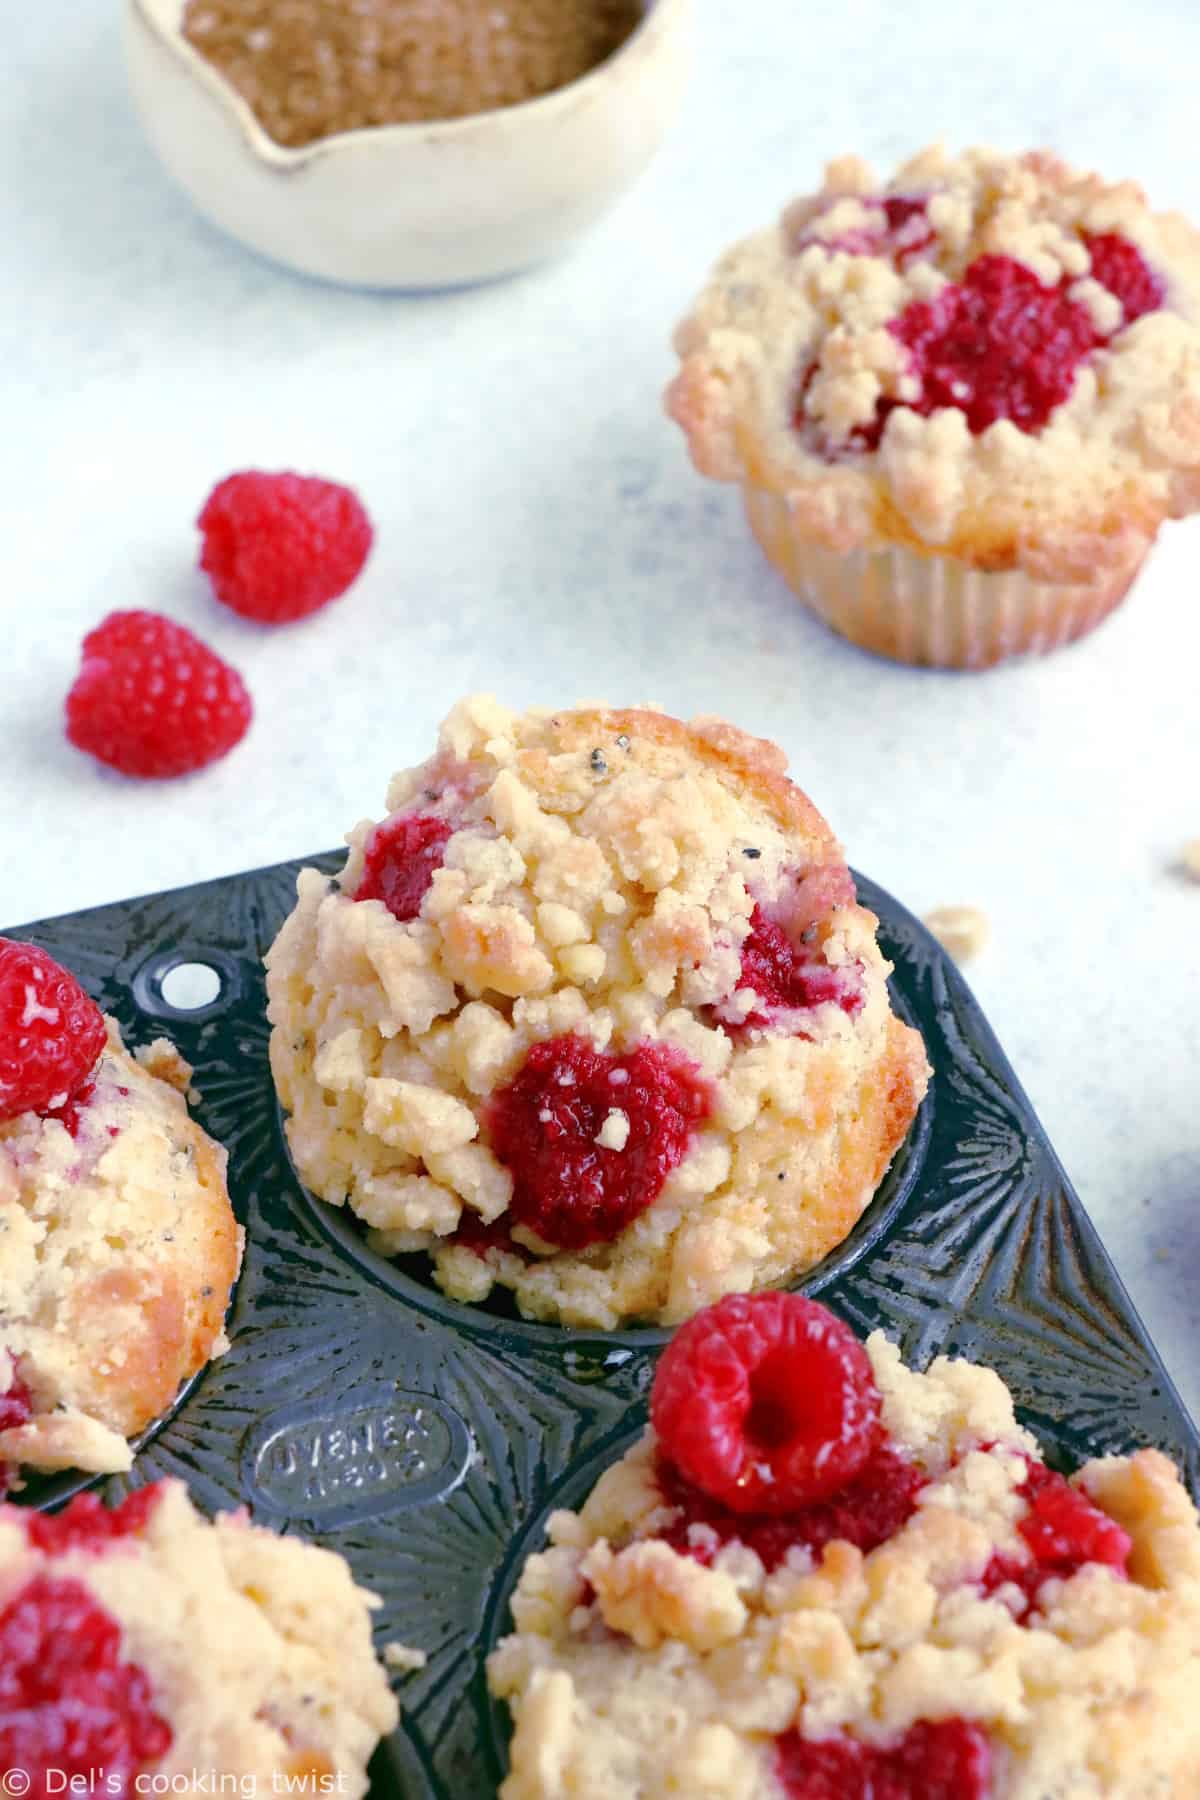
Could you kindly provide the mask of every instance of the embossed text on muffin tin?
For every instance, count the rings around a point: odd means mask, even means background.
[[[385,1512],[422,1506],[445,1495],[461,1481],[471,1460],[471,1439],[463,1419],[441,1400],[381,1384],[333,1400],[309,1401],[274,1411],[247,1432],[242,1448],[242,1487],[256,1510],[331,1527],[347,1525]]]

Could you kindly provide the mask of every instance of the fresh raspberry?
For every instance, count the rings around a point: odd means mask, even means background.
[[[18,1428],[27,1423],[32,1416],[32,1393],[14,1367],[14,1373],[6,1391],[0,1394],[0,1432]]]
[[[790,1800],[874,1800],[872,1778],[875,1771],[876,1753],[869,1747],[845,1737],[810,1740],[793,1730],[775,1740],[774,1770],[778,1783]]]
[[[969,265],[960,283],[947,285],[932,299],[912,302],[888,328],[909,353],[909,367],[920,383],[920,396],[902,403],[924,416],[948,407],[964,412],[971,433],[980,433],[999,419],[1008,419],[1026,433],[1039,430],[1072,390],[1078,365],[1100,341],[1087,308],[1069,298],[1060,285],[1046,286],[1032,270],[1009,256],[987,254]]]
[[[823,1306],[792,1293],[771,1292],[726,1297],[683,1325],[664,1351],[654,1377],[650,1415],[664,1455],[687,1481],[734,1512],[781,1515],[836,1494],[861,1473],[879,1442],[881,1401],[867,1354],[852,1332]]]
[[[95,1494],[79,1494],[57,1515],[33,1512],[27,1515],[27,1537],[32,1544],[49,1555],[78,1547],[99,1551],[113,1540],[140,1533],[161,1499],[162,1483],[153,1483],[134,1490],[117,1507],[107,1508]]]
[[[77,1093],[60,1106],[48,1109],[41,1114],[43,1118],[56,1120],[62,1124],[72,1138],[77,1137],[83,1113],[95,1095],[95,1081],[89,1078]],[[110,1134],[116,1135],[116,1128],[110,1127]]]
[[[823,238],[808,228],[795,241],[793,247],[797,253],[815,244],[828,253],[838,252],[889,259],[900,271],[935,244],[936,234],[927,217],[928,195],[891,195],[864,199],[862,204],[876,216],[877,222],[841,233],[833,238]]]
[[[1070,396],[1080,362],[1115,336],[1098,332],[1087,309],[1068,294],[1074,278],[1065,275],[1056,286],[1046,286],[1027,266],[1005,255],[986,255],[969,264],[960,282],[948,284],[932,299],[912,302],[887,328],[908,351],[909,372],[919,380],[921,391],[914,399],[880,398],[873,418],[855,427],[842,444],[828,444],[807,412],[807,396],[820,364],[812,359],[800,373],[793,403],[793,422],[831,461],[848,452],[870,452],[877,448],[889,415],[902,405],[925,416],[943,408],[964,412],[970,430],[977,435],[999,419],[1008,419],[1025,432],[1039,431],[1055,408]],[[1084,238],[1092,261],[1090,274],[1120,300],[1124,315],[1118,331],[1164,304],[1167,287],[1129,240],[1113,232]],[[899,268],[929,247],[935,234],[915,222],[924,215],[925,199],[889,195],[881,203],[886,216],[887,230],[857,232],[826,247],[891,256]],[[820,240],[802,237],[796,248]]]
[[[828,254],[839,253],[856,256],[875,256],[879,254],[883,239],[882,230],[869,226],[844,231],[833,237],[824,237],[814,233],[805,234],[797,242],[797,251],[816,245]]]
[[[841,1736],[809,1741],[794,1730],[775,1740],[775,1774],[789,1800],[986,1800],[991,1784],[991,1754],[988,1739],[980,1728],[957,1717],[937,1722],[921,1721],[913,1725],[895,1745],[884,1749]]]
[[[723,1508],[682,1479],[665,1459],[660,1459],[658,1478],[665,1502],[680,1509],[680,1515],[662,1537],[674,1550],[710,1565],[720,1546],[735,1540],[756,1552],[768,1573],[780,1565],[793,1547],[804,1547],[818,1558],[826,1545],[836,1539],[853,1544],[865,1554],[891,1539],[911,1517],[926,1479],[920,1469],[885,1441],[878,1444],[856,1475],[843,1487],[824,1500],[798,1506],[783,1517],[757,1517]],[[708,1531],[693,1538],[691,1526],[704,1525]]]
[[[19,1769],[30,1775],[29,1800],[71,1790],[71,1783],[94,1781],[99,1770],[104,1794],[119,1797],[131,1793],[139,1771],[166,1755],[174,1738],[169,1724],[155,1709],[152,1685],[140,1665],[121,1659],[121,1628],[78,1581],[37,1575],[0,1610],[0,1771]]]
[[[0,1393],[0,1432],[16,1429],[26,1424],[33,1415],[32,1393],[20,1375],[10,1354],[10,1360],[13,1364],[13,1374],[8,1387],[4,1393]],[[0,1459],[0,1503],[4,1498],[17,1475],[16,1466]]]
[[[203,538],[200,565],[210,576],[217,598],[237,613],[264,623],[290,622],[306,616],[343,594],[357,578],[371,549],[374,530],[357,496],[347,487],[315,477],[246,471],[229,475],[212,490],[197,520]]]
[[[1124,315],[1123,326],[1127,326],[1146,314],[1159,309],[1165,298],[1165,284],[1149,267],[1136,247],[1119,233],[1105,233],[1085,238],[1091,261],[1091,276],[1121,301]]]
[[[133,611],[112,613],[83,640],[83,665],[66,701],[67,735],[71,742],[100,761],[130,776],[161,778],[182,775],[204,767],[228,753],[244,736],[252,718],[252,703],[240,675],[189,631],[158,613]]]
[[[0,1122],[29,1111],[44,1113],[64,1106],[86,1086],[106,1042],[106,1027],[99,1009],[70,973],[38,947],[13,940],[0,939]]]
[[[367,841],[362,878],[353,897],[356,901],[380,899],[396,919],[405,923],[416,918],[436,870],[442,866],[445,846],[455,828],[444,819],[433,815],[414,814],[388,820],[376,828]]]
[[[988,1738],[980,1728],[958,1717],[934,1723],[922,1721],[912,1725],[895,1748],[885,1754],[883,1770],[876,1784],[876,1800],[983,1800],[990,1788],[992,1759]]]
[[[1057,1568],[1067,1564],[1101,1563],[1124,1571],[1133,1544],[1128,1534],[1080,1490],[1070,1484],[1063,1476],[1041,1464],[1033,1463],[1020,1490],[1030,1508],[1017,1527],[1042,1566]]]
[[[8,1387],[0,1396],[0,1432],[16,1429],[26,1424],[33,1415],[32,1393],[16,1369],[15,1361],[10,1354],[9,1360],[13,1363],[13,1374]],[[0,1503],[4,1499],[17,1474],[17,1466],[0,1459]]]
[[[684,1159],[694,1129],[712,1110],[713,1090],[695,1062],[670,1045],[646,1042],[620,1058],[600,1052],[580,1036],[566,1035],[534,1044],[513,1081],[494,1095],[486,1117],[492,1151],[515,1177],[509,1217],[555,1247],[572,1250],[613,1239],[655,1201],[669,1173]],[[620,1150],[596,1141],[614,1108],[627,1120],[627,1136]]]
[[[988,1562],[980,1582],[981,1590],[984,1596],[991,1596],[1001,1588],[1017,1588],[1022,1596],[1020,1604],[1013,1610],[1017,1623],[1025,1623],[1037,1609],[1040,1590],[1048,1575],[1035,1561],[996,1551]]]
[[[1017,1491],[1027,1501],[1027,1510],[1016,1525],[1032,1554],[1031,1561],[1002,1553],[994,1554],[982,1578],[983,1593],[990,1594],[1008,1583],[1019,1588],[1025,1600],[1019,1618],[1022,1623],[1037,1609],[1041,1585],[1050,1578],[1069,1579],[1087,1564],[1104,1564],[1124,1576],[1133,1542],[1125,1530],[1059,1474],[1028,1458],[1028,1475]]]
[[[758,904],[751,914],[751,929],[742,947],[738,989],[753,989],[757,1003],[748,1016],[736,1011],[730,999],[713,1008],[714,1015],[727,1030],[735,1032],[755,1028],[779,1028],[793,1035],[804,1035],[803,1022],[795,1016],[830,1001],[852,1017],[861,1011],[865,998],[860,964],[837,968],[827,962],[819,942],[808,941],[769,917]]]
[[[936,233],[928,219],[928,195],[888,195],[883,198],[882,204],[887,224],[887,248],[897,266],[902,269],[918,255],[931,248],[936,240]]]

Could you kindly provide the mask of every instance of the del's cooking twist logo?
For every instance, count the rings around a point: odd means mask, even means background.
[[[50,1797],[79,1795],[108,1796],[115,1800],[128,1800],[128,1796],[205,1795],[232,1795],[241,1800],[255,1800],[261,1795],[333,1796],[348,1792],[347,1778],[342,1771],[315,1772],[311,1770],[291,1773],[275,1769],[268,1777],[255,1773],[195,1769],[133,1773],[126,1765],[118,1768],[61,1769],[44,1763],[31,1770],[7,1762],[0,1746],[0,1800],[46,1800]]]

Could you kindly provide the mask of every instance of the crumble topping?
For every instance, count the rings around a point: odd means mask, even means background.
[[[1174,1467],[1155,1450],[1090,1462],[1067,1485],[1043,1469],[1033,1438],[1016,1423],[1009,1393],[992,1370],[940,1357],[924,1375],[903,1366],[897,1349],[877,1332],[866,1343],[892,1448],[918,1465],[925,1479],[905,1524],[866,1554],[845,1540],[792,1549],[772,1572],[745,1542],[675,1543],[680,1507],[671,1502],[652,1430],[603,1475],[580,1511],[551,1514],[547,1548],[529,1557],[512,1603],[514,1630],[489,1658],[490,1687],[513,1708],[515,1733],[502,1800],[547,1800],[570,1793],[593,1800],[783,1800],[792,1759],[815,1744],[837,1769],[854,1758],[892,1768],[940,1726],[942,1747],[952,1721],[972,1768],[987,1768],[987,1800],[1162,1800],[1191,1793],[1200,1767],[1200,1521]],[[1128,1548],[1123,1567],[1087,1560],[1065,1579],[1045,1574],[1028,1615],[1019,1590],[984,1580],[997,1557],[1029,1564],[1031,1471]]]
[[[1200,238],[1180,216],[1151,212],[1137,186],[1077,172],[1044,151],[1015,156],[977,148],[954,158],[936,146],[909,160],[883,185],[857,157],[830,163],[821,191],[793,202],[778,224],[728,251],[675,340],[683,365],[666,399],[702,472],[786,496],[792,529],[811,544],[835,551],[896,545],[951,554],[983,569],[1022,568],[1037,579],[1066,582],[1131,564],[1164,520],[1200,506]]]

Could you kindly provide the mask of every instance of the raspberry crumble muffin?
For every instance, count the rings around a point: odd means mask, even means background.
[[[516,1726],[502,1800],[854,1800],[1192,1800],[1200,1788],[1200,1521],[1174,1467],[1156,1450],[1090,1462],[1068,1481],[1046,1466],[994,1371],[943,1358],[918,1375],[879,1332],[862,1345],[829,1311],[795,1294],[731,1296],[684,1325],[659,1361],[651,1400],[652,1430],[602,1477],[581,1511],[551,1514],[548,1549],[528,1558],[511,1606],[515,1630],[489,1658],[490,1687],[511,1706]]]
[[[272,1060],[294,1161],[304,1182],[327,1202],[351,1205],[384,1255],[428,1251],[439,1283],[452,1297],[477,1302],[500,1282],[527,1316],[603,1328],[634,1317],[675,1323],[724,1293],[782,1281],[810,1267],[843,1238],[866,1207],[909,1127],[928,1077],[921,1039],[891,1013],[874,916],[858,905],[841,849],[808,799],[786,777],[782,752],[715,719],[683,724],[653,711],[593,708],[519,716],[478,697],[451,713],[432,760],[392,781],[385,819],[357,827],[339,880],[302,873],[297,906],[267,957]]]
[[[355,1586],[345,1561],[328,1550],[252,1526],[244,1513],[222,1515],[210,1524],[195,1512],[181,1482],[170,1481],[139,1489],[110,1511],[92,1494],[79,1497],[57,1516],[0,1506],[0,1771],[23,1770],[32,1800],[48,1793],[87,1792],[111,1796],[188,1791],[189,1777],[200,1778],[197,1791],[252,1792],[284,1791],[276,1777],[289,1776],[297,1791],[359,1796],[367,1790],[366,1764],[380,1737],[397,1725],[397,1707],[372,1649],[369,1615],[375,1598]]]
[[[46,1471],[74,1467],[101,1473],[130,1467],[129,1443],[168,1407],[181,1384],[226,1347],[222,1324],[240,1259],[241,1239],[225,1186],[225,1153],[189,1118],[183,1096],[191,1069],[164,1039],[132,1057],[123,1049],[116,1021],[106,1020],[68,972],[35,946],[0,939],[0,1490],[19,1464]]]
[[[913,663],[979,668],[1021,651],[1044,651],[1087,632],[1122,600],[1164,520],[1200,507],[1200,236],[1178,215],[1153,213],[1134,184],[1109,185],[1040,151],[1014,156],[977,148],[953,159],[938,147],[915,156],[884,185],[853,156],[830,164],[821,191],[793,202],[776,225],[726,254],[675,341],[683,365],[666,398],[702,473],[739,484],[758,542],[800,595],[840,633],[875,652]]]

